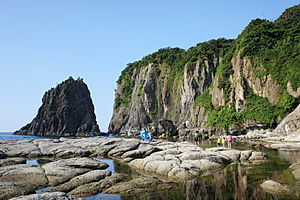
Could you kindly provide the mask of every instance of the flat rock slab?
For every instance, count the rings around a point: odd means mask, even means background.
[[[97,194],[101,193],[105,190],[122,181],[127,178],[128,178],[128,175],[116,173],[112,175],[98,181],[99,182],[94,182],[80,185],[67,194],[74,195],[81,197],[86,197],[93,196]]]
[[[47,192],[53,192],[57,191],[62,192],[69,192],[82,185],[87,184],[93,182],[97,182],[111,175],[111,171],[107,170],[93,170],[81,175],[77,176],[73,178],[69,181],[51,189],[47,190]]]
[[[33,140],[1,140],[0,143],[0,151],[8,157],[37,157],[42,155],[41,151],[40,150],[36,144],[34,144]]]
[[[45,187],[48,185],[48,180],[45,175],[44,170],[39,167],[40,166],[34,165],[21,164],[17,165],[14,165],[2,167],[0,169],[0,199],[7,199],[13,197],[22,195]]]
[[[103,192],[103,193],[114,194],[124,195],[125,194],[137,194],[148,191],[159,190],[159,185],[163,183],[156,178],[150,177],[139,177],[137,178],[127,182],[122,182],[114,185],[108,189],[104,191]]]
[[[74,196],[68,195],[64,193],[60,192],[51,192],[53,193],[36,194],[35,194],[13,198],[10,200],[82,200],[84,199],[80,198]]]
[[[144,158],[131,160],[128,164],[132,167],[147,172],[161,176],[164,176],[171,180],[176,181],[183,181],[195,178],[197,176],[212,173],[219,170],[223,169],[226,165],[232,162],[239,162],[243,161],[256,162],[267,159],[266,154],[260,152],[248,151],[241,151],[222,147],[207,149],[205,150],[188,142],[176,143],[167,142],[163,143],[157,144],[157,148],[161,148],[161,151],[153,153],[151,155]]]
[[[35,140],[34,143],[40,150],[43,156],[52,157],[62,158],[81,157],[86,157],[93,153],[90,152],[90,151],[83,149],[79,147],[57,139],[52,139],[54,140],[48,139],[49,140],[37,139],[39,140]]]
[[[22,164],[26,164],[26,159],[24,158],[19,157],[15,158],[14,157],[12,158],[0,159],[0,167],[5,166],[11,165]]]
[[[92,170],[101,169],[105,169],[109,166],[105,163],[91,158],[71,158],[69,159],[64,159],[42,165],[42,167],[45,171],[45,173],[49,181],[49,185],[55,186],[70,180],[70,179],[82,174],[86,173]]]

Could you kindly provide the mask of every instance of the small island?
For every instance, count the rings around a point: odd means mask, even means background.
[[[56,86],[45,93],[42,99],[42,104],[38,111],[37,115],[31,122],[14,133],[16,135],[27,135],[50,136],[87,136],[100,135],[100,130],[96,120],[96,116],[94,112],[94,106],[87,86],[80,77],[75,81],[71,76],[69,78]]]

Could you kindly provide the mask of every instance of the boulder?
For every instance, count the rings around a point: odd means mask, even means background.
[[[164,119],[160,119],[162,120],[159,120],[158,125],[159,135],[161,135],[163,133],[168,137],[178,136],[178,132],[175,126],[171,120]]]
[[[287,195],[293,193],[293,191],[290,186],[278,183],[278,182],[272,180],[268,180],[266,181],[265,181],[260,185],[263,190],[269,193],[277,195]]]

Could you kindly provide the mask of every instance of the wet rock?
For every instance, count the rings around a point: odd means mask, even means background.
[[[293,190],[289,187],[291,186],[281,184],[275,181],[271,180],[266,180],[268,181],[265,181],[260,185],[262,189],[269,193],[279,195],[286,195],[292,193]]]
[[[7,158],[5,159],[0,159],[0,167],[3,166],[13,165],[20,164],[26,164],[26,159],[24,158]]]
[[[55,186],[59,184],[63,183],[77,176],[88,172],[92,170],[99,169],[105,169],[109,166],[106,163],[102,162],[89,158],[70,158],[72,159],[57,160],[59,161],[52,162],[42,165],[42,167],[45,171],[45,173],[49,181],[49,185],[53,185]]]
[[[73,178],[69,181],[51,189],[47,190],[47,192],[53,192],[55,191],[66,192],[66,193],[71,191],[77,187],[81,186],[81,185],[93,182],[96,182],[107,177],[111,175],[111,171],[107,170],[94,170],[78,176],[77,176]]]
[[[0,199],[6,199],[17,196],[23,195],[45,187],[48,185],[48,181],[46,177],[43,169],[36,165],[18,164],[20,165],[14,165],[2,167],[0,169]]]
[[[137,178],[132,180],[128,182],[122,182],[114,185],[106,190],[103,191],[103,193],[116,194],[121,194],[119,195],[126,194],[136,194],[148,191],[152,191],[153,190],[158,189],[159,184],[160,182],[158,179],[149,177],[139,177]]]
[[[0,159],[8,158],[7,157],[7,156],[4,152],[0,150]]]
[[[47,163],[53,162],[55,160],[46,158],[40,158],[42,159],[37,159],[38,164],[43,165]]]
[[[300,162],[292,164],[289,168],[291,169],[292,173],[297,181],[300,181]]]
[[[10,199],[13,200],[81,200],[83,199],[74,196],[68,195],[62,192],[51,192],[53,193],[36,194],[34,194],[26,196],[22,196]]]
[[[67,194],[74,195],[81,197],[86,197],[98,194],[114,185],[120,182],[126,178],[128,178],[128,175],[116,173],[103,179],[97,182],[90,183],[81,185],[76,188]]]

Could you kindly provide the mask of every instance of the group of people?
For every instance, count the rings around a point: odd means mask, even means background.
[[[144,130],[141,133],[141,137],[144,141],[145,140],[151,141],[152,139],[151,133]],[[217,139],[217,146],[221,146],[225,147],[226,143],[226,137],[224,136],[222,136]],[[195,144],[196,145],[200,145],[200,141],[202,140],[202,135],[196,132],[193,137]],[[227,138],[228,148],[230,148],[231,150],[232,144],[232,135],[229,133],[227,133]],[[164,141],[165,137],[165,134],[162,134],[162,138]]]
[[[224,148],[226,144],[226,137],[224,136],[221,137],[220,136],[217,140],[217,146],[221,146],[221,144]],[[227,137],[228,148],[230,148],[231,150],[232,144],[232,136],[230,133]]]
[[[193,137],[195,144],[196,145],[200,145],[200,140],[202,140],[202,135],[196,132]],[[217,140],[217,146],[221,146],[221,144],[224,148],[226,144],[226,137],[224,136],[221,137],[220,136]],[[229,148],[231,149],[232,145],[232,136],[229,132],[227,135],[227,139],[228,147]]]

